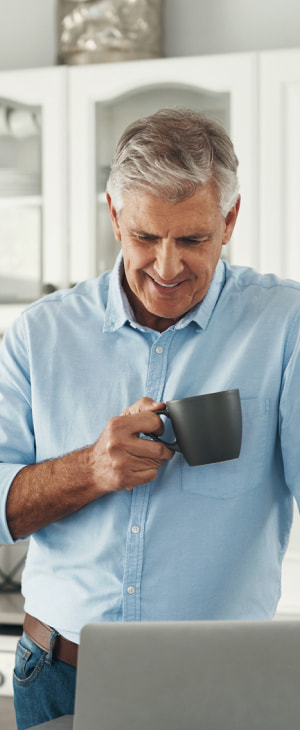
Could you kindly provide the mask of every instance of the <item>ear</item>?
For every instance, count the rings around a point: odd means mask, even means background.
[[[222,244],[225,245],[230,241],[236,222],[238,215],[240,207],[241,199],[239,195],[238,198],[234,206],[230,210],[226,216],[225,220],[224,229],[224,233],[222,241]]]
[[[106,197],[109,209],[110,216],[112,224],[114,235],[117,241],[121,241],[121,235],[118,217],[115,207],[113,205],[110,195],[106,192]]]

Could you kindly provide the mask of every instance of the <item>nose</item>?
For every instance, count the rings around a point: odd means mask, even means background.
[[[162,240],[157,247],[154,269],[159,278],[165,282],[171,281],[177,278],[182,271],[183,271],[184,265],[181,259],[181,253],[174,241],[166,240]]]

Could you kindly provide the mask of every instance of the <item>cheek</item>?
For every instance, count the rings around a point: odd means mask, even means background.
[[[123,255],[125,270],[126,272],[131,273],[142,276],[143,270],[151,261],[153,257],[150,251],[145,249],[141,249],[132,245],[130,246],[123,247]]]
[[[123,250],[123,255],[125,275],[128,283],[132,291],[137,292],[142,285],[143,275],[142,271],[143,261],[142,257],[135,254],[131,254],[127,251],[125,256]]]
[[[204,255],[198,256],[196,260],[194,259],[189,261],[188,265],[191,272],[193,272],[194,278],[194,284],[196,289],[200,288],[208,283],[209,284],[214,274],[215,269],[219,259],[220,252],[216,250],[212,251],[210,249],[209,255]]]
[[[188,260],[186,260],[186,265],[187,263],[189,269],[194,275],[196,279],[202,279],[207,276],[213,266],[213,262],[211,252],[209,256],[203,252],[200,252],[196,257],[192,257]]]

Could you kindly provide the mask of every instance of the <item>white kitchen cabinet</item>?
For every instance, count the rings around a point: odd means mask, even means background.
[[[259,141],[258,150],[259,172],[259,255],[257,267],[262,272],[274,272],[283,277],[300,280],[300,101],[300,48],[287,50],[269,51],[258,54],[259,110]],[[290,544],[283,565],[282,586],[283,590],[278,609],[278,615],[300,615],[300,518],[296,504]]]
[[[64,68],[43,69],[5,72],[0,73],[0,333],[27,303],[41,296],[48,287],[58,288],[68,284],[67,237],[67,123],[66,110],[67,96],[66,92],[67,74]]]
[[[284,277],[300,280],[300,106],[300,49],[290,50],[268,51],[259,54],[259,121],[260,127],[258,152],[259,164],[259,260],[258,265],[261,271],[274,271]]]
[[[215,117],[226,126],[232,137],[240,163],[240,181],[243,201],[240,217],[230,253],[230,260],[255,266],[258,258],[257,185],[257,91],[256,82],[257,57],[253,54],[231,54],[224,56],[215,56],[153,60],[119,64],[109,64],[75,67],[68,69],[69,79],[70,187],[70,276],[72,282],[101,273],[112,266],[118,249],[112,235],[105,197],[105,185],[115,144],[127,124],[164,106],[191,106]]]

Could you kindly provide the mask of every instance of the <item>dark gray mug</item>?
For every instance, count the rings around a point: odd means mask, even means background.
[[[188,463],[192,466],[209,464],[238,458],[240,453],[242,433],[242,418],[240,396],[238,388],[214,393],[184,398],[177,400],[168,401],[165,408],[154,411],[159,415],[167,416],[171,421],[176,440],[172,442],[167,442],[153,433],[149,434],[154,440],[164,443],[172,450],[182,452]]]

